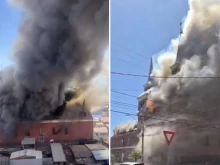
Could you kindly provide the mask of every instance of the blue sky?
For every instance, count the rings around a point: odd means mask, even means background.
[[[111,0],[111,71],[117,72],[147,75],[148,73],[151,56],[167,48],[170,44],[171,40],[177,38],[180,30],[179,23],[186,15],[188,11],[188,0],[171,0],[167,1],[161,0]],[[114,90],[135,96],[139,96],[143,91],[143,86],[147,80],[146,78],[123,76],[111,74],[111,89]],[[112,92],[111,95],[111,109],[131,113],[137,113],[137,99],[129,96],[122,95]],[[136,119],[135,117],[127,116],[117,113],[111,112],[111,133],[115,126]],[[123,106],[118,103],[119,102],[135,105],[135,106],[128,107],[127,105]],[[123,49],[125,48],[130,50]]]
[[[1,0],[0,3],[0,45],[0,65],[2,65],[4,67],[10,65],[12,61],[11,61],[10,57],[9,57],[14,43],[17,36],[17,34],[20,22],[21,21],[20,12],[16,9],[8,5],[7,1],[5,0]]]

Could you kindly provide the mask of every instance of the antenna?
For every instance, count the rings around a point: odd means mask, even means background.
[[[179,25],[180,25],[180,35],[183,34],[182,27],[183,22],[181,21]]]
[[[180,32],[179,32],[179,37],[178,37],[178,46],[177,46],[177,50],[176,50],[176,58],[177,58],[177,55],[178,55],[179,43],[180,43],[180,39],[182,34],[183,34],[182,25],[183,24],[183,21],[180,21],[179,27],[180,26]],[[176,60],[178,60],[176,59]]]

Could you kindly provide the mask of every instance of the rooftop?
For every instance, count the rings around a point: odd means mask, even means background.
[[[80,119],[65,120],[60,119],[58,120],[46,120],[38,122],[39,121],[35,121],[33,122],[40,123],[67,123],[70,122],[68,123],[72,122],[70,123],[75,122],[83,122],[92,121],[92,119],[82,119],[78,120]],[[31,121],[22,121],[22,123],[28,123]]]
[[[75,158],[76,163],[79,164],[97,164],[96,160],[108,160],[109,158],[105,155],[106,153],[94,152],[93,154],[93,151],[100,151],[100,150],[105,152],[106,150],[108,151],[107,147],[103,146],[104,145],[97,143],[99,144],[93,144],[77,145],[73,145],[69,146]],[[102,156],[103,154],[105,156]],[[99,156],[100,154],[101,156]],[[107,159],[105,159],[106,157]],[[99,158],[100,157],[102,158]]]
[[[53,161],[56,162],[66,162],[66,157],[65,157],[63,149],[61,144],[59,143],[52,143],[50,144],[52,153]]]
[[[96,161],[103,160],[108,160],[109,158],[109,150],[105,149],[107,150],[100,150],[92,151],[92,153],[93,155],[96,160]]]
[[[94,133],[108,133],[108,131],[107,127],[94,127]]]
[[[103,145],[99,143],[97,144],[85,144],[86,147],[92,151],[97,150],[104,150],[108,148],[104,146]]]
[[[41,151],[33,150],[27,149],[29,150],[24,150],[13,152],[10,157],[11,160],[16,159],[18,159],[22,157],[28,158],[32,158],[34,157],[36,159],[42,158],[42,153]]]
[[[23,145],[31,145],[35,144],[35,138],[24,138],[21,143]]]

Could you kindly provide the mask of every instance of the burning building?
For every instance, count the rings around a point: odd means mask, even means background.
[[[169,164],[208,163],[220,163],[219,143],[220,136],[219,132],[219,103],[220,94],[218,90],[219,78],[220,71],[219,66],[219,35],[220,23],[219,25],[220,14],[217,10],[220,5],[219,1],[215,0],[205,0],[203,1],[189,0],[190,9],[187,16],[181,36],[181,40],[178,40],[179,44],[177,50],[177,54],[170,52],[163,53],[159,58],[162,60],[160,69],[154,68],[150,73],[155,77],[148,80],[147,84],[151,84],[139,98],[139,123],[144,122],[145,127],[144,130],[144,161],[153,164],[163,164],[166,162]],[[164,130],[177,132],[170,146],[167,145],[163,132]],[[137,148],[141,150],[142,145],[141,139]]]
[[[14,66],[4,69],[0,74],[0,126],[1,132],[0,143],[11,142],[16,142],[25,136],[34,137],[47,140],[51,138],[58,140],[74,140],[82,138],[92,138],[93,134],[92,123],[92,118],[89,109],[83,101],[84,96],[82,91],[86,91],[90,85],[91,81],[102,69],[102,63],[105,51],[108,46],[109,29],[109,4],[108,0],[97,0],[93,1],[85,0],[80,1],[76,0],[64,1],[60,0],[48,1],[35,0],[31,1],[27,0],[9,0],[10,4],[21,9],[24,17],[23,22],[19,30],[18,39],[16,40],[12,55],[14,62]],[[70,86],[75,86],[78,90],[65,90]]]
[[[76,0],[65,1],[59,0],[42,0],[21,0],[17,1],[13,0],[9,0],[9,4],[22,10],[24,18],[18,34],[18,39],[16,40],[12,55],[13,62],[13,66],[2,70],[0,74],[0,144],[2,145],[19,143],[25,137],[36,138],[39,143],[49,142],[50,140],[59,141],[74,141],[82,139],[93,139],[93,123],[89,105],[82,100],[86,97],[84,93],[89,87],[93,78],[102,71],[102,63],[107,46],[108,48],[109,36],[109,0],[94,0],[96,1],[84,0],[80,1]],[[77,90],[73,89],[66,89],[71,86],[77,87]]]
[[[1,134],[0,139],[0,145],[5,146],[14,144],[15,145],[20,143],[25,137],[36,138],[38,143],[49,143],[50,140],[57,141],[67,141],[65,142],[77,141],[85,139],[93,139],[93,121],[91,113],[86,107],[85,101],[82,103],[75,104],[74,106],[69,106],[68,100],[70,100],[76,95],[74,90],[68,90],[65,95],[66,101],[59,107],[49,115],[44,117],[43,119],[38,121],[23,120],[16,121],[15,125],[13,132],[11,132],[10,136],[7,134]],[[3,128],[1,131],[4,132]]]

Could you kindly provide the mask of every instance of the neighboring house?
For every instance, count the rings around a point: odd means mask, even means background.
[[[94,127],[94,129],[93,138],[99,140],[104,140],[109,139],[109,133],[107,128],[105,127]]]
[[[135,130],[134,131],[121,134],[115,135],[111,137],[111,154],[113,154],[117,161],[118,162],[122,162],[129,161],[128,157],[134,149],[135,149],[138,142],[139,141],[138,136],[140,132],[141,131]]]
[[[105,124],[109,124],[109,116],[103,116],[100,118],[101,119],[99,120]]]
[[[95,125],[95,127],[105,127],[104,123],[100,122],[97,122]]]

